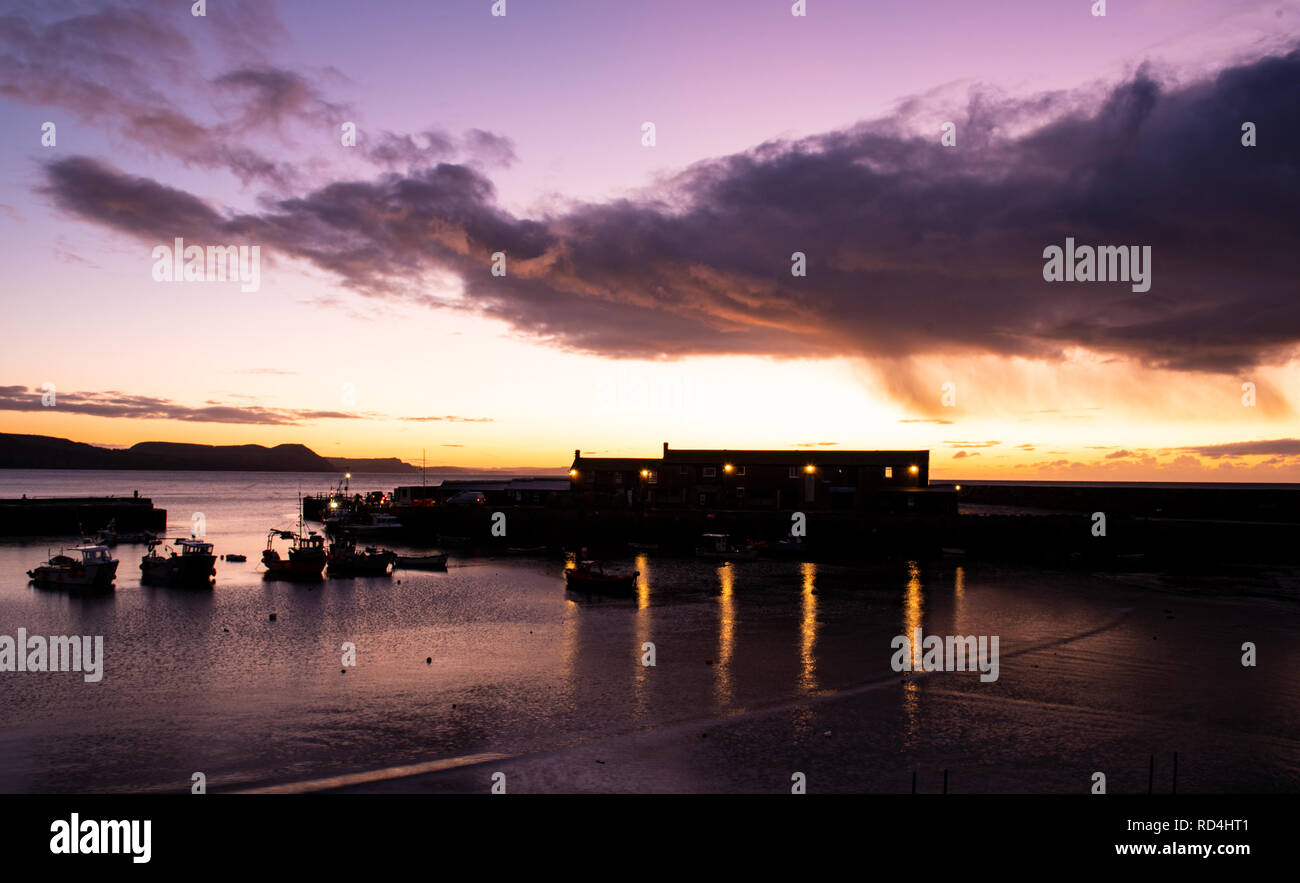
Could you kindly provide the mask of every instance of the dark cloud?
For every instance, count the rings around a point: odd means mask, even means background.
[[[369,413],[363,414],[330,410],[269,408],[256,406],[230,405],[209,401],[203,407],[193,407],[162,398],[125,394],[117,390],[86,392],[57,392],[54,407],[43,406],[41,391],[18,385],[0,386],[0,411],[40,411],[82,414],[90,416],[214,423],[272,425],[295,425],[320,420],[389,419],[387,415]],[[418,421],[442,421],[467,423],[494,422],[492,418],[441,417],[404,417],[396,419]]]
[[[1216,459],[1228,457],[1272,455],[1289,456],[1300,456],[1300,439],[1285,438],[1270,440],[1244,441],[1231,443],[1184,447],[1176,450],[1193,452],[1205,457]]]
[[[559,347],[619,357],[759,354],[782,357],[863,356],[904,365],[911,356],[993,354],[1054,360],[1077,345],[1175,370],[1234,372],[1287,357],[1300,341],[1300,301],[1293,296],[1300,255],[1294,244],[1300,223],[1300,104],[1300,51],[1240,66],[1188,87],[1164,88],[1144,71],[1115,89],[1092,111],[1058,94],[1006,102],[979,92],[957,130],[979,133],[956,148],[906,134],[897,118],[795,141],[778,141],[690,167],[650,197],[583,204],[537,219],[518,218],[498,207],[489,178],[470,166],[446,163],[368,180],[338,181],[294,197],[268,201],[253,215],[221,214],[195,196],[81,158],[48,164],[48,191],[64,209],[118,230],[162,241],[174,235],[235,237],[314,264],[361,293],[474,311]],[[1069,236],[1080,244],[1151,245],[1153,285],[1148,293],[1133,293],[1127,284],[1045,283],[1042,249]],[[434,288],[451,274],[463,282],[464,298],[450,298]],[[1240,127],[1247,118],[1259,127],[1259,147],[1240,146]],[[808,254],[807,278],[789,273],[794,250]],[[490,275],[491,254],[507,253],[508,276]],[[297,91],[260,89],[263,103]],[[1005,134],[1029,118],[1037,122],[1025,135]]]

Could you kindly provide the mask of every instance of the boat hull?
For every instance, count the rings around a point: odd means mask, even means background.
[[[399,556],[396,560],[396,567],[407,569],[426,569],[431,570],[446,569],[448,556],[443,554],[428,556]]]
[[[38,585],[50,587],[91,588],[111,588],[115,578],[118,561],[106,562],[108,563],[89,565],[41,565],[28,572],[29,578]]]

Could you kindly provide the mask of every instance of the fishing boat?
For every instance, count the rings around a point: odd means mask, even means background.
[[[175,585],[209,585],[215,575],[216,557],[213,553],[213,544],[190,538],[175,540],[179,553],[171,547],[164,547],[164,551],[171,554],[160,554],[155,550],[160,541],[156,540],[150,544],[149,552],[142,559],[140,565],[142,581],[148,584]]]
[[[247,559],[245,555],[233,553],[226,553],[223,557],[224,560],[228,562],[245,562]]]
[[[402,530],[402,524],[393,514],[381,512],[373,512],[364,521],[355,521],[348,525],[347,529],[356,533],[373,533]]]
[[[312,531],[305,534],[273,529],[268,532],[267,546],[262,555],[262,562],[267,569],[268,576],[287,579],[320,580],[327,561],[325,538]],[[289,539],[291,544],[285,558],[273,547],[276,538]]]
[[[331,543],[328,551],[326,571],[329,576],[388,576],[392,574],[397,556],[392,551],[370,547],[358,550],[354,538],[345,535]]]
[[[734,560],[751,560],[757,558],[759,549],[751,543],[746,543],[743,547],[733,544],[729,534],[711,533],[701,536],[701,544],[696,550],[696,556],[704,558]]]
[[[566,582],[569,588],[588,591],[600,591],[618,593],[634,591],[639,572],[625,573],[610,573],[605,571],[603,565],[595,561],[585,560],[580,562],[573,568],[565,571]]]
[[[39,585],[54,586],[111,588],[119,561],[112,557],[107,546],[92,545],[73,548],[69,551],[77,553],[79,557],[62,554],[51,556],[47,562],[27,572],[30,579]]]
[[[446,569],[448,554],[442,553],[423,556],[396,556],[395,566],[404,569]]]

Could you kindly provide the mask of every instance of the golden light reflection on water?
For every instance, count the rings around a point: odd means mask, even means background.
[[[718,655],[715,661],[715,695],[719,704],[729,705],[732,699],[733,689],[730,664],[734,648],[735,608],[734,585],[734,572],[731,566],[725,565],[717,569],[720,586],[719,605],[719,642]]]
[[[636,588],[637,592],[637,611],[635,617],[636,651],[637,650],[634,685],[638,711],[642,713],[646,711],[647,698],[645,689],[648,683],[650,668],[644,664],[645,644],[652,641],[651,616],[649,605],[649,588],[651,576],[649,559],[646,554],[636,556],[635,564],[638,575]]]
[[[963,622],[964,604],[965,580],[964,568],[958,565],[955,570],[954,581],[954,634],[962,635],[966,633]]]
[[[800,687],[808,693],[817,690],[815,647],[817,634],[817,598],[815,592],[815,583],[817,570],[816,563],[804,562],[801,566],[802,578],[802,612],[800,629],[801,639],[800,652],[801,668]]]
[[[911,644],[911,664],[913,672],[920,669],[921,649],[913,639],[916,629],[923,628],[924,599],[919,567],[916,561],[908,561],[908,580],[905,591],[902,622],[903,632]],[[919,688],[915,681],[908,680],[903,683],[903,710],[906,720],[905,725],[904,744],[910,747],[917,734],[919,705]]]

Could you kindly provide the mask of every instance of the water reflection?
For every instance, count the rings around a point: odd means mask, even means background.
[[[734,568],[728,564],[717,569],[720,586],[719,605],[719,642],[718,655],[716,661],[715,696],[719,704],[729,705],[732,699],[733,689],[730,665],[734,648],[735,602],[733,582],[734,578]]]
[[[635,560],[636,569],[639,574],[636,587],[637,597],[637,611],[635,615],[636,672],[634,682],[634,686],[638,717],[648,711],[646,689],[648,683],[650,668],[644,664],[646,649],[645,644],[652,641],[651,616],[649,600],[651,573],[649,556],[640,553]]]
[[[903,632],[911,644],[911,666],[913,671],[920,670],[921,652],[918,642],[914,641],[915,630],[923,628],[924,599],[919,567],[917,561],[909,561],[907,566],[908,570],[908,581],[905,589],[902,624]],[[904,745],[910,748],[917,735],[919,706],[919,688],[915,681],[908,679],[903,684],[903,709],[905,720]]]
[[[817,633],[817,598],[815,592],[815,583],[817,570],[816,563],[805,562],[801,565],[802,579],[801,607],[802,611],[800,630],[800,657],[801,665],[800,688],[807,692],[812,692],[817,689],[815,648]]]
[[[964,607],[965,575],[963,566],[956,566],[954,580],[954,628],[953,633],[959,635],[966,634],[963,619]]]

